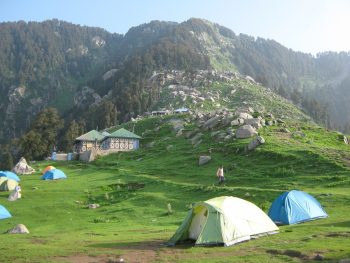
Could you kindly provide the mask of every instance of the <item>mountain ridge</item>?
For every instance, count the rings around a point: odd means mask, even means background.
[[[349,54],[345,53],[326,53],[313,57],[308,54],[292,51],[275,41],[252,37],[242,34],[237,35],[230,29],[204,19],[192,18],[182,23],[158,21],[153,21],[132,28],[124,35],[109,32],[103,29],[76,25],[64,21],[52,20],[41,22],[30,22],[0,23],[0,30],[3,37],[0,43],[0,91],[8,96],[0,99],[0,118],[5,124],[0,133],[0,142],[22,135],[28,128],[36,113],[49,106],[59,108],[61,114],[70,120],[79,118],[79,112],[87,110],[74,107],[72,98],[76,92],[87,86],[101,97],[110,94],[111,102],[116,105],[119,113],[119,122],[130,119],[130,111],[139,114],[149,109],[157,99],[156,91],[149,92],[145,87],[154,70],[170,69],[189,70],[211,69],[236,71],[251,76],[257,81],[291,100],[299,106],[304,104],[297,95],[301,94],[306,98],[313,99],[324,80],[336,79],[343,74],[346,81],[346,74],[341,69],[350,64]],[[322,107],[327,104],[331,106],[332,121],[331,126],[344,128],[344,121],[338,121],[336,98],[329,102],[319,98],[318,102]],[[101,81],[101,76],[112,70],[113,74],[107,80]],[[136,104],[141,104],[138,111],[133,110]],[[323,116],[318,119],[327,124]]]

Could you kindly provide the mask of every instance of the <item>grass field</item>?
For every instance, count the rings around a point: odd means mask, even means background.
[[[137,125],[134,130],[139,134],[146,129],[160,128],[144,137],[143,144],[155,141],[155,146],[150,149],[143,148],[134,152],[113,154],[88,164],[76,162],[38,162],[32,165],[39,171],[51,164],[63,170],[69,179],[54,181],[41,181],[39,172],[21,178],[23,198],[15,202],[7,201],[8,192],[0,192],[0,204],[5,206],[12,214],[13,218],[0,220],[0,257],[0,262],[119,262],[120,257],[129,262],[313,262],[317,253],[324,257],[324,262],[337,262],[342,259],[350,258],[350,206],[349,147],[340,141],[337,133],[326,131],[316,126],[291,122],[286,126],[292,131],[300,130],[307,136],[301,137],[281,132],[278,126],[265,127],[259,132],[266,140],[265,145],[247,154],[243,149],[249,140],[239,140],[224,144],[213,140],[209,132],[205,133],[203,143],[196,149],[183,137],[174,137],[168,124],[160,119],[150,119]],[[163,245],[172,235],[184,218],[191,203],[223,195],[232,195],[253,202],[267,212],[272,201],[282,192],[294,189],[302,190],[314,195],[321,203],[330,217],[292,226],[281,226],[278,234],[226,247],[194,247],[190,245],[167,247]],[[4,232],[20,223],[25,224],[31,233],[26,235],[9,235]],[[227,181],[222,187],[217,184],[215,173],[219,164],[224,164]],[[208,153],[211,148],[212,161],[205,166],[198,166],[198,156]],[[95,209],[86,209],[89,203],[98,203],[102,207]],[[169,215],[167,207],[170,202],[173,211]]]

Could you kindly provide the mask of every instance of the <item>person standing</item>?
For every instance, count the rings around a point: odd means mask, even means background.
[[[220,165],[218,169],[217,170],[217,175],[219,182],[219,184],[221,184],[225,181],[224,172],[223,165]]]

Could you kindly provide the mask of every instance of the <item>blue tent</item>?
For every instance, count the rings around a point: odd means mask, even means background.
[[[0,177],[6,177],[14,180],[18,182],[20,181],[20,179],[15,173],[8,171],[0,171]]]
[[[308,221],[320,218],[328,217],[327,213],[323,209],[321,205],[315,198],[308,194],[302,191],[292,190],[293,191],[286,192],[281,195],[276,199],[275,199],[270,208],[268,214],[271,219],[277,224],[294,224]]]
[[[54,169],[46,171],[42,177],[40,178],[43,180],[50,180],[63,179],[67,178],[63,171],[62,171],[58,169]]]
[[[4,219],[12,217],[12,216],[8,211],[6,208],[1,205],[0,206],[0,219]]]

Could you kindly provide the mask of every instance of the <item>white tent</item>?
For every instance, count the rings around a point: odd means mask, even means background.
[[[35,172],[35,169],[34,169],[28,165],[24,157],[21,157],[21,158],[17,164],[13,167],[12,171],[17,174],[23,175],[27,174],[25,175],[31,174]]]
[[[168,242],[171,246],[179,242],[187,240],[194,240],[196,245],[202,245],[221,244],[228,246],[244,241],[264,235],[277,233],[279,229],[272,221],[262,210],[252,203],[239,198],[228,196],[222,196],[205,201],[196,203],[174,235]]]

